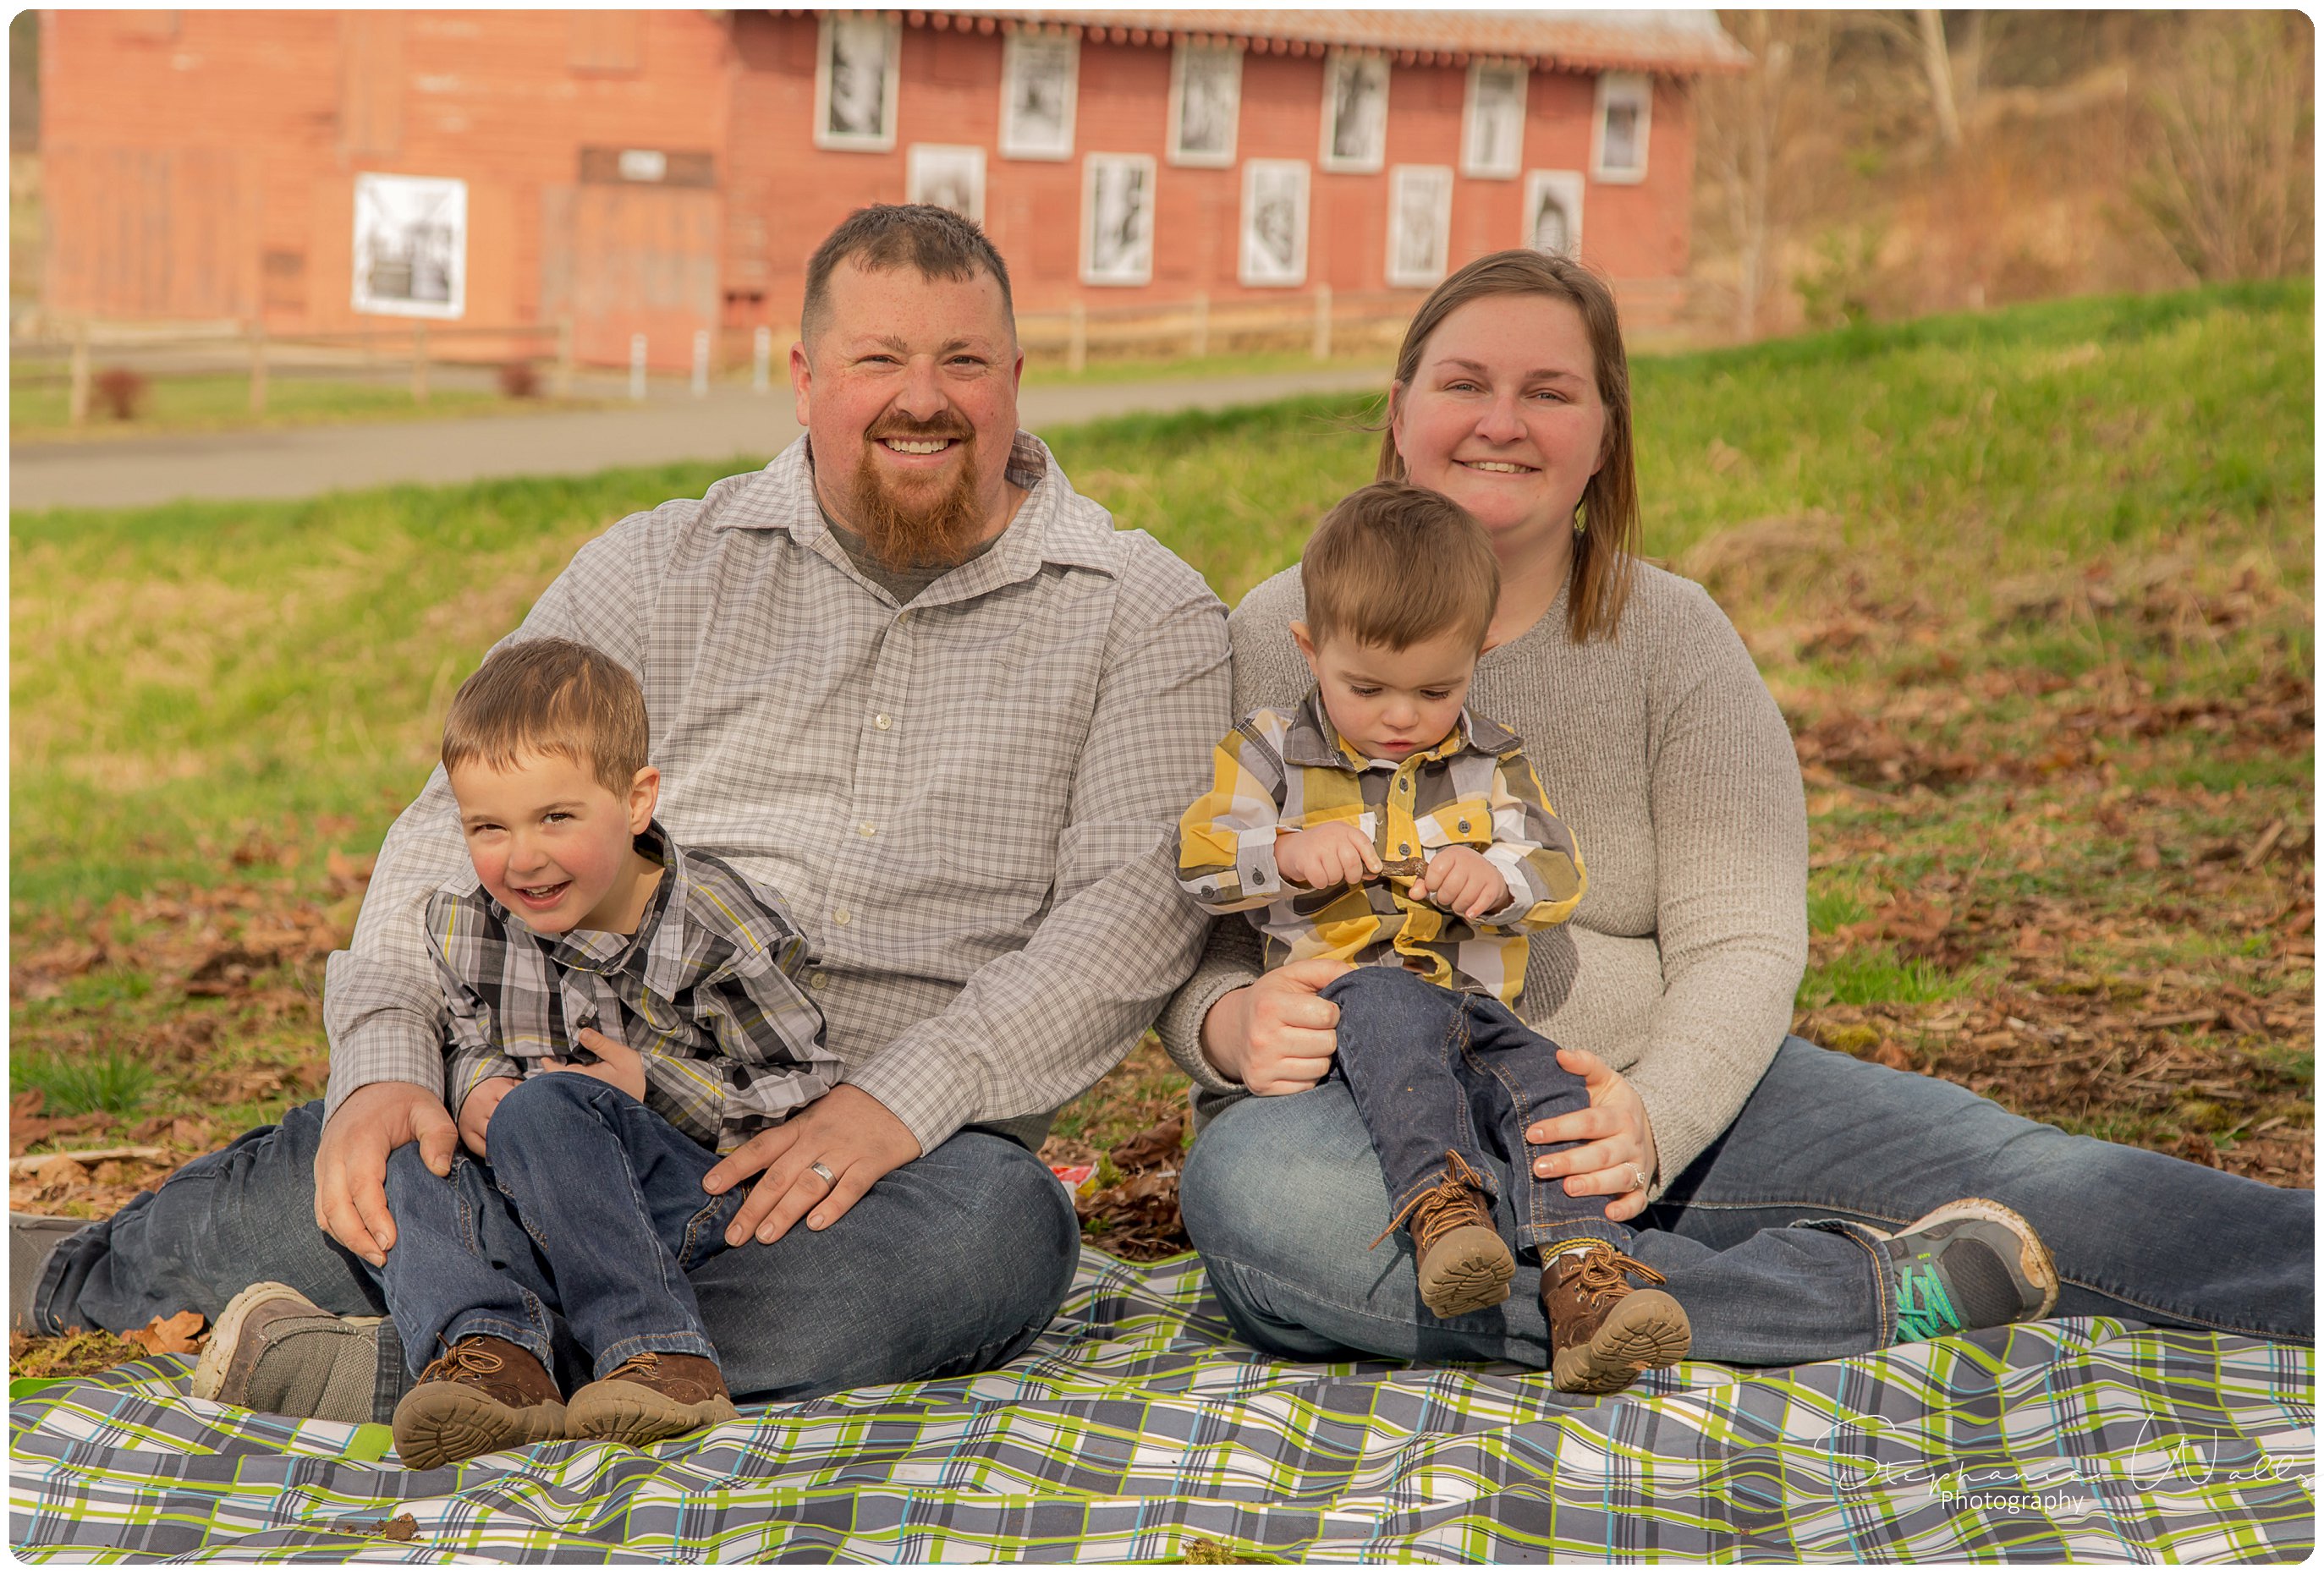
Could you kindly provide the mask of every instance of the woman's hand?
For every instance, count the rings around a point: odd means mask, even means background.
[[[462,1101],[457,1122],[459,1135],[466,1146],[479,1159],[487,1159],[486,1137],[491,1115],[503,1097],[518,1084],[518,1079],[510,1077],[492,1077],[477,1083]]]
[[[1204,1055],[1224,1077],[1241,1082],[1252,1094],[1268,1095],[1296,1092],[1314,1087],[1328,1072],[1335,1047],[1339,1007],[1320,998],[1320,990],[1351,968],[1345,962],[1321,957],[1293,962],[1265,973],[1258,981],[1223,995],[1205,1017],[1201,1033]]]
[[[648,1088],[641,1058],[637,1053],[593,1028],[582,1028],[576,1036],[581,1046],[598,1056],[598,1064],[586,1065],[568,1061],[545,1058],[541,1063],[551,1072],[577,1073],[603,1081],[643,1102]]]
[[[1527,1143],[1580,1142],[1582,1146],[1535,1161],[1535,1174],[1544,1178],[1566,1177],[1564,1191],[1571,1196],[1607,1195],[1614,1199],[1604,1210],[1609,1221],[1625,1222],[1643,1211],[1657,1164],[1657,1154],[1646,1106],[1627,1080],[1590,1052],[1562,1046],[1557,1053],[1561,1067],[1583,1078],[1591,1101],[1589,1108],[1533,1125],[1525,1133]]]

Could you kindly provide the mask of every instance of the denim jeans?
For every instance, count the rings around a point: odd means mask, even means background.
[[[753,1241],[713,1256],[687,1276],[736,1399],[797,1401],[858,1386],[962,1375],[997,1367],[1029,1346],[1064,1300],[1078,1257],[1078,1227],[1067,1192],[1026,1147],[991,1133],[969,1128],[884,1176],[846,1213],[822,1232],[798,1225],[771,1246]],[[372,1271],[314,1224],[313,1167],[322,1128],[322,1104],[315,1101],[180,1168],[162,1186],[58,1246],[34,1293],[33,1318],[44,1332],[76,1324],[124,1331],[189,1308],[214,1319],[231,1295],[257,1280],[284,1282],[337,1315],[378,1314],[387,1310]],[[386,1422],[411,1381],[392,1322],[383,1325],[375,1418]],[[590,1379],[558,1318],[557,1378],[567,1392]]]
[[[1626,1249],[1633,1231],[1603,1218],[1602,1204],[1568,1196],[1561,1182],[1535,1179],[1529,1161],[1580,1144],[1527,1145],[1522,1134],[1529,1125],[1587,1107],[1583,1079],[1558,1065],[1555,1045],[1527,1026],[1499,999],[1442,988],[1401,967],[1371,964],[1341,975],[1321,992],[1342,1008],[1332,1076],[1346,1084],[1370,1139],[1397,1217],[1447,1171],[1449,1151],[1485,1178],[1502,1235],[1537,1260],[1538,1248],[1577,1238],[1604,1240]]]
[[[2051,1249],[2063,1284],[2053,1315],[2110,1315],[2146,1323],[2313,1340],[2314,1198],[2149,1152],[2073,1136],[2014,1115],[1952,1083],[1880,1067],[1788,1038],[1735,1120],[1640,1219],[1630,1253],[1662,1273],[1690,1317],[1697,1358],[1778,1366],[1861,1353],[1894,1342],[1896,1312],[1868,1228],[1889,1231],[1953,1199],[1994,1198],[2027,1217]],[[1186,1162],[1180,1197],[1186,1225],[1231,1321],[1256,1346],[1302,1358],[1340,1358],[1353,1351],[1415,1360],[1506,1359],[1538,1368],[1548,1365],[1547,1330],[1533,1269],[1521,1265],[1506,1303],[1465,1316],[1438,1321],[1420,1304],[1411,1253],[1364,1250],[1391,1214],[1385,1180],[1346,1087],[1328,1082],[1305,1093],[1240,1100],[1206,1125]]]
[[[493,1335],[526,1348],[546,1366],[555,1361],[553,1316],[558,1312],[597,1378],[646,1350],[718,1358],[686,1275],[726,1247],[723,1232],[746,1194],[744,1187],[710,1197],[701,1184],[718,1157],[626,1092],[594,1077],[560,1072],[530,1077],[507,1092],[490,1118],[488,1163],[461,1150],[447,1178],[433,1174],[411,1144],[391,1155],[385,1186],[398,1236],[379,1276],[405,1353],[414,1375],[439,1352],[469,1335]]]

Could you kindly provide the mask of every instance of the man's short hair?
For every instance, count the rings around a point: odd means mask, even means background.
[[[908,264],[926,278],[966,281],[982,272],[997,281],[1012,341],[1015,336],[1012,295],[1006,264],[980,226],[948,209],[926,204],[872,205],[857,210],[837,226],[815,251],[807,265],[800,326],[801,341],[811,346],[830,322],[829,278],[838,263],[852,257],[866,271],[883,272]]]
[[[638,772],[649,763],[649,723],[643,695],[636,677],[612,658],[586,645],[559,638],[540,638],[507,644],[493,652],[459,688],[446,716],[440,759],[447,773],[472,762],[507,771],[530,756],[560,755],[579,764],[617,797],[627,795]]]
[[[1350,494],[1328,513],[1311,537],[1301,557],[1301,573],[1309,636],[1319,645],[1334,637],[1398,651],[1456,630],[1481,647],[1498,599],[1501,571],[1487,534],[1467,511],[1437,492],[1399,481],[1370,484]]]

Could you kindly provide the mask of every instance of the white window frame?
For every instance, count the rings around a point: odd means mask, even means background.
[[[1398,165],[1390,170],[1385,270],[1387,283],[1392,288],[1424,287],[1438,283],[1449,271],[1452,202],[1454,181],[1454,170],[1449,165]],[[1398,244],[1408,191],[1424,178],[1438,183],[1432,217],[1435,231],[1437,262],[1434,270],[1401,268]]]
[[[1256,159],[1245,161],[1239,219],[1238,245],[1238,281],[1246,287],[1297,289],[1305,285],[1308,267],[1309,230],[1312,204],[1312,170],[1304,161]],[[1286,277],[1261,276],[1253,268],[1252,221],[1256,188],[1262,174],[1290,170],[1297,171],[1297,216],[1296,230],[1295,263]]]
[[[465,315],[466,254],[468,237],[468,184],[465,179],[366,171],[355,174],[353,196],[353,245],[351,272],[351,308],[359,313],[439,320],[456,320]],[[373,293],[364,262],[365,244],[376,231],[395,228],[393,209],[422,208],[454,237],[445,272],[449,299],[440,302]]]
[[[1168,106],[1166,149],[1169,163],[1176,167],[1229,168],[1234,164],[1239,138],[1240,101],[1243,51],[1239,45],[1200,46],[1181,42],[1174,48]],[[1224,152],[1190,152],[1181,147],[1184,94],[1189,57],[1197,54],[1230,60],[1233,106],[1229,115],[1227,142]]]
[[[1157,160],[1152,155],[1093,152],[1084,158],[1080,260],[1079,276],[1083,284],[1096,287],[1138,287],[1151,283],[1156,237]],[[1100,274],[1094,264],[1098,180],[1102,167],[1140,169],[1147,179],[1142,252],[1134,268]]]
[[[886,152],[894,148],[898,116],[898,95],[902,25],[900,20],[855,13],[827,13],[819,19],[814,105],[813,144],[819,149],[838,151]],[[875,133],[835,133],[829,128],[833,41],[841,28],[880,29],[886,34],[881,129]]]
[[[1376,173],[1384,169],[1391,72],[1390,63],[1385,55],[1333,50],[1326,54],[1321,108],[1322,130],[1318,167],[1326,173]],[[1354,70],[1377,73],[1379,82],[1380,100],[1378,143],[1374,148],[1353,158],[1341,158],[1334,153],[1338,129],[1336,109],[1341,78]]]
[[[1076,132],[1078,64],[1078,39],[1030,33],[1020,31],[1005,36],[1003,45],[999,151],[1003,158],[1065,162],[1072,158]],[[1065,61],[1065,97],[1061,142],[1028,141],[1024,128],[1018,124],[1015,111],[1017,81],[1033,52],[1063,54]]]
[[[936,165],[957,166],[972,170],[973,212],[964,216],[981,225],[983,221],[987,176],[986,152],[981,145],[912,144],[907,150],[907,202],[918,204],[929,201],[926,189]]]
[[[1480,60],[1471,64],[1463,108],[1461,171],[1466,177],[1480,179],[1516,179],[1523,168],[1524,143],[1529,102],[1529,68],[1524,60]],[[1488,72],[1513,74],[1517,79],[1513,135],[1505,161],[1489,164],[1482,161],[1479,151],[1482,121],[1481,79]]]
[[[1536,221],[1545,189],[1554,189],[1563,197],[1571,223],[1565,255],[1578,259],[1582,243],[1586,180],[1579,170],[1535,170],[1527,172],[1524,185],[1524,204],[1519,221],[1518,246],[1530,249],[1535,245]]]
[[[1647,179],[1653,94],[1651,78],[1644,74],[1608,72],[1598,77],[1592,118],[1591,178],[1606,184],[1640,184]],[[1618,104],[1635,105],[1637,111],[1637,147],[1638,161],[1634,169],[1609,170],[1605,162],[1606,130],[1609,108]]]

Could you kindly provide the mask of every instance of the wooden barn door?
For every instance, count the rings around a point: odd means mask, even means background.
[[[649,365],[659,372],[683,372],[691,366],[695,332],[717,329],[722,198],[715,189],[591,182],[544,190],[543,299],[544,321],[570,311],[575,320],[575,354],[585,364],[627,365],[632,334],[646,334]]]

